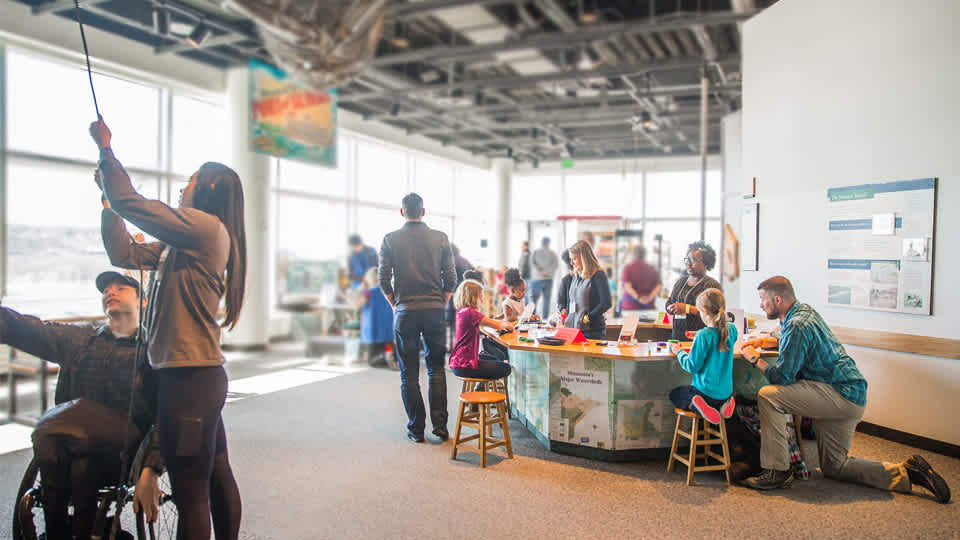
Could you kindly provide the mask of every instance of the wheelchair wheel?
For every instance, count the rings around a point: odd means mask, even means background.
[[[158,480],[161,493],[158,509],[157,521],[153,523],[147,523],[142,512],[138,512],[135,517],[135,525],[138,540],[160,540],[175,539],[177,534],[178,514],[177,509],[172,499],[172,491],[168,473],[164,472]],[[132,503],[133,490],[139,477],[153,434],[149,433],[144,439],[132,462],[128,478],[129,494],[128,500]]]
[[[22,479],[17,492],[13,514],[13,540],[36,540],[45,530],[42,511],[40,505],[39,464],[36,459],[32,459]]]

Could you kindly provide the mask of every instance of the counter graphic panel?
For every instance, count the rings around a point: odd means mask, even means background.
[[[610,359],[567,355],[550,355],[550,440],[600,448],[612,449],[612,440],[610,400],[611,364]]]

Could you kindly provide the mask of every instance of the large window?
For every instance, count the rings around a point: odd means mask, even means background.
[[[367,202],[392,205],[399,208],[402,197],[410,191],[408,173],[408,155],[399,149],[374,143],[365,140],[358,143],[357,152],[357,177],[358,199]]]
[[[3,248],[7,271],[1,276],[7,296],[5,300],[21,310],[47,317],[96,314],[101,310],[93,280],[98,273],[110,267],[100,235],[100,195],[93,178],[99,154],[86,129],[94,114],[84,67],[10,47],[0,54],[5,54],[6,102],[2,104],[6,113],[6,166],[4,171],[7,238]],[[226,116],[222,96],[176,94],[168,87],[134,81],[104,73],[93,74],[101,111],[113,134],[112,146],[118,159],[127,167],[136,190],[147,197],[175,203],[188,177],[204,160],[230,162],[228,140],[219,135]],[[166,149],[165,140],[174,139],[172,148]],[[131,235],[140,231],[128,224]]]

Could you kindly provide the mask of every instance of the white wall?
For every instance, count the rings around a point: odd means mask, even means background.
[[[950,277],[960,258],[957,246],[960,227],[960,215],[951,211],[960,205],[960,154],[957,150],[960,104],[955,92],[960,85],[960,41],[956,36],[960,4],[954,0],[906,2],[899,0],[782,0],[744,24],[743,180],[757,176],[760,208],[759,271],[743,274],[741,301],[747,311],[760,311],[755,289],[757,282],[776,273],[792,279],[801,300],[814,305],[832,325],[951,338],[960,338],[960,283]],[[933,317],[825,307],[826,285],[826,188],[930,176],[939,178],[935,238]],[[956,391],[960,386],[960,361],[852,347],[850,351],[870,383],[865,421],[960,445],[960,424],[947,418],[947,411],[960,409]]]
[[[722,119],[723,195],[723,223],[731,227],[738,239],[742,240],[741,229],[742,187],[743,183],[742,154],[742,113],[740,111],[727,115]],[[725,270],[722,253],[720,257],[721,265],[721,273],[720,277],[728,308],[741,308],[740,294],[742,277],[737,277],[731,280],[724,277]]]

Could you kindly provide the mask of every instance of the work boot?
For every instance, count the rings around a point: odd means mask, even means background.
[[[791,487],[793,479],[793,474],[791,469],[784,471],[779,471],[771,469],[763,469],[759,475],[746,479],[745,484],[752,489],[763,490],[768,490]]]
[[[932,493],[939,503],[944,504],[950,501],[951,493],[949,488],[946,482],[941,475],[934,471],[928,462],[922,457],[918,455],[913,455],[908,460],[903,463],[912,484],[918,485],[926,489]]]

